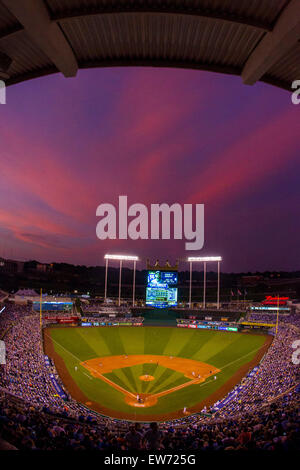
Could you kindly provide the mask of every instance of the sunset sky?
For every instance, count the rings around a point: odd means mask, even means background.
[[[107,252],[139,255],[142,259],[139,268],[145,268],[145,258],[174,261],[178,258],[197,255],[223,255],[222,271],[291,270],[300,269],[300,216],[300,107],[292,104],[289,92],[264,84],[256,84],[253,88],[243,85],[240,78],[196,71],[146,68],[113,68],[80,71],[76,79],[66,79],[59,75],[49,76],[15,85],[7,89],[7,105],[0,105],[0,199],[0,256],[23,260],[36,259],[45,262],[66,262],[91,265],[103,264],[103,255]],[[131,240],[101,241],[96,238],[96,207],[103,202],[117,204],[119,195],[128,195],[129,205],[138,202],[148,206],[152,203],[205,203],[205,243],[202,252],[185,252],[185,241]]]

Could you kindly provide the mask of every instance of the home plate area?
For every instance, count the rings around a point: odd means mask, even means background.
[[[186,387],[204,382],[208,377],[216,375],[220,370],[209,364],[195,360],[171,356],[157,355],[119,355],[115,356],[98,357],[79,363],[94,377],[102,380],[123,394],[125,402],[129,405],[135,407],[150,407],[155,405],[160,397],[173,393]],[[125,384],[120,380],[117,382],[112,380],[111,376],[114,372],[116,380],[126,369],[128,378],[128,371],[131,367],[131,377],[136,366],[144,366],[146,365],[152,365],[152,371],[159,370],[161,376],[169,370],[177,373],[179,385],[167,387],[168,380],[163,387],[161,377],[156,377],[154,372],[141,374],[137,375],[137,380],[144,383],[146,387],[150,388],[146,394],[138,391],[128,390]]]

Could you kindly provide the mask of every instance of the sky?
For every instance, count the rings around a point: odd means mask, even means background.
[[[300,223],[299,211],[300,203],[300,106],[292,105],[290,92],[261,83],[251,87],[243,85],[240,77],[190,70],[143,68],[109,68],[79,71],[76,78],[66,79],[58,74],[33,80],[9,87],[7,91],[7,104],[0,107],[0,256],[23,260],[36,259],[42,262],[65,262],[90,265],[102,265],[104,253],[118,253],[138,255],[141,260],[138,267],[144,269],[146,258],[174,261],[197,255],[219,255],[223,257],[222,270],[229,272],[300,269],[300,250],[299,245]],[[111,203],[118,207],[118,195],[127,195],[129,204],[142,203],[148,206],[156,203],[205,204],[204,246],[201,251],[185,251],[185,240],[99,240],[96,236],[96,207],[102,203]]]

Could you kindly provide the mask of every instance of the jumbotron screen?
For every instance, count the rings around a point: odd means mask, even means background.
[[[44,301],[46,302],[42,302],[42,310],[43,312],[50,311],[67,312],[71,312],[72,310],[72,302],[62,302],[56,301],[58,302],[50,301]],[[38,311],[40,310],[40,303],[40,301],[33,302],[33,310]]]
[[[146,293],[146,305],[147,305],[159,308],[163,308],[177,305],[177,288],[178,276],[177,272],[155,271],[148,271],[148,279]]]

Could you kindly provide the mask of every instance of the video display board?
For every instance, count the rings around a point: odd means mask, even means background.
[[[71,302],[58,302],[60,301],[55,302],[45,301],[46,302],[42,302],[42,311],[44,312],[48,311],[67,312],[71,312],[73,303]],[[38,311],[40,310],[40,302],[36,301],[37,302],[33,302],[33,310]]]
[[[161,271],[149,271],[148,274],[146,294],[146,305],[152,306],[158,308],[164,308],[177,305],[177,293],[178,273],[176,272]]]

